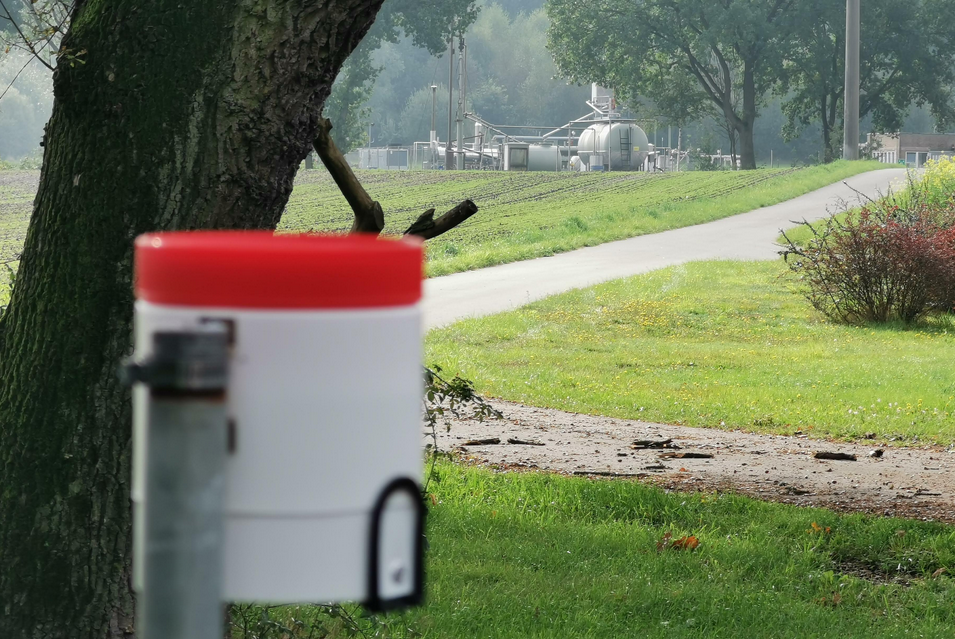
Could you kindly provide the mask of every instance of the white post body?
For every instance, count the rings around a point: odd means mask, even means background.
[[[189,329],[211,319],[229,321],[234,332],[227,403],[232,448],[226,462],[225,518],[224,601],[294,602],[303,601],[364,601],[368,595],[369,543],[372,508],[389,482],[401,477],[420,482],[422,463],[420,444],[422,380],[420,303],[402,307],[313,310],[268,310],[176,307],[141,301],[136,302],[136,353],[149,357],[154,332]],[[396,493],[383,510],[379,592],[386,599],[410,595],[414,584],[417,509],[409,497]],[[146,391],[136,389],[135,458],[143,459]],[[140,478],[134,478],[134,499],[142,499]]]

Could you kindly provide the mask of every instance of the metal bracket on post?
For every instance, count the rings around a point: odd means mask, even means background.
[[[133,469],[142,479],[142,503],[137,503],[135,558],[141,579],[137,602],[137,635],[143,639],[218,639],[223,636],[222,587],[223,561],[223,510],[227,440],[226,390],[228,374],[228,327],[222,322],[209,322],[190,330],[154,333],[152,357],[142,362],[131,361],[122,367],[121,376],[127,384],[143,384],[149,388],[148,411],[137,419],[145,418],[143,453],[138,460],[145,468]]]

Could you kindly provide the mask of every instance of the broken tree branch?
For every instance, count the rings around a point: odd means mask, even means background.
[[[379,203],[371,198],[365,190],[331,137],[332,124],[327,118],[320,118],[318,134],[312,145],[351,207],[355,216],[352,233],[361,232],[379,234],[384,228],[384,213]],[[403,234],[416,236],[426,240],[436,237],[456,227],[478,211],[478,207],[469,199],[462,202],[438,218],[434,220],[435,209],[426,210]]]
[[[355,218],[351,232],[365,232],[378,234],[384,229],[384,215],[380,204],[372,199],[365,190],[331,137],[332,124],[327,118],[320,118],[318,134],[312,145],[349,204],[353,211]]]
[[[434,219],[434,208],[430,209],[424,213],[405,231],[405,235],[412,235],[420,237],[426,240],[436,237],[456,227],[478,211],[478,207],[469,199],[459,204],[439,218]]]

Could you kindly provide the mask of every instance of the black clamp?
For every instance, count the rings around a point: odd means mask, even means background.
[[[153,354],[149,359],[141,361],[130,359],[122,364],[119,371],[120,380],[127,385],[142,383],[150,387],[153,393],[218,394],[225,390],[228,379],[228,328],[223,322],[208,322],[187,331],[170,331],[158,332],[153,335]]]
[[[424,525],[426,509],[419,485],[412,479],[406,477],[396,479],[389,483],[380,494],[371,512],[371,520],[369,541],[368,586],[368,597],[362,605],[371,612],[382,612],[395,609],[419,605],[423,602],[424,594]],[[380,571],[380,540],[382,515],[389,499],[397,492],[407,492],[416,508],[416,523],[414,533],[413,580],[411,594],[391,599],[381,598],[379,577]]]

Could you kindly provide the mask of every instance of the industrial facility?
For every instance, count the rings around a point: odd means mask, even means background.
[[[650,171],[676,168],[681,158],[679,153],[674,150],[672,162],[667,162],[669,153],[661,157],[635,119],[623,117],[618,110],[612,91],[594,84],[588,105],[592,111],[583,117],[545,131],[546,127],[495,124],[487,122],[474,113],[466,112],[457,124],[461,130],[465,119],[474,123],[474,135],[467,138],[459,135],[460,142],[449,145],[439,139],[436,131],[432,131],[431,140],[426,143],[416,143],[412,151],[412,163],[423,168],[445,169],[450,164],[452,168],[515,171]],[[534,135],[521,135],[507,131],[537,129],[543,132]]]
[[[415,142],[411,147],[381,149],[370,146],[356,151],[358,168],[397,170],[411,168],[452,170],[555,171],[670,171],[687,168],[688,154],[682,147],[682,136],[677,132],[675,148],[671,148],[672,135],[667,134],[667,147],[656,149],[636,119],[626,116],[619,107],[612,90],[592,84],[588,114],[561,126],[544,126],[523,123],[513,124],[490,123],[467,109],[467,47],[462,36],[455,51],[453,39],[449,44],[447,136],[442,142],[436,127],[436,85],[431,85],[432,97],[431,129],[428,141]],[[453,92],[456,71],[458,86],[456,108]],[[473,135],[465,136],[468,122],[473,123]]]

